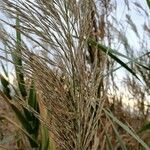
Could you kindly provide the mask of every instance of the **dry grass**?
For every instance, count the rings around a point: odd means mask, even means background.
[[[104,12],[99,18],[98,9],[93,0],[81,0],[77,1],[73,0],[62,0],[54,1],[36,0],[36,3],[30,0],[24,1],[26,2],[7,0],[3,1],[3,9],[11,18],[15,19],[17,13],[21,25],[19,29],[15,26],[6,22],[5,23],[10,25],[14,29],[19,30],[23,37],[22,39],[26,38],[19,47],[23,53],[21,55],[24,62],[24,74],[26,79],[34,79],[35,84],[38,95],[38,101],[40,105],[41,114],[39,115],[39,119],[42,119],[41,123],[45,122],[50,132],[50,136],[53,140],[57,150],[87,150],[108,149],[109,143],[109,139],[114,149],[121,149],[126,145],[127,149],[141,149],[140,144],[134,140],[132,136],[129,135],[123,130],[106,114],[104,110],[112,108],[108,98],[109,78],[111,76],[103,77],[107,69],[112,69],[113,65],[113,61],[108,58],[108,56],[86,42],[89,37],[94,39],[96,41],[104,41],[104,37],[108,37],[108,44],[111,40],[109,38],[109,30],[107,30],[107,16],[111,11],[112,3],[108,1],[102,1],[100,6]],[[130,114],[124,112],[121,105],[117,103],[112,111],[124,124],[129,123],[141,122],[134,118],[135,122],[133,120],[130,116]],[[8,53],[13,53],[15,46],[15,38],[6,33],[7,36],[2,36],[2,39],[5,43],[8,49]],[[100,23],[97,26],[96,21],[97,17]]]

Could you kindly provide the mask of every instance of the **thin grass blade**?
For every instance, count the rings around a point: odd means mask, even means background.
[[[103,110],[107,116],[109,116],[112,120],[113,118],[114,123],[115,122],[121,127],[128,133],[136,140],[143,146],[144,149],[145,147],[145,150],[149,150],[150,148],[139,136],[130,129],[129,128],[128,126],[124,124],[120,121],[110,112],[104,109]]]
[[[21,57],[22,55],[20,47],[21,47],[21,34],[19,30],[20,26],[19,21],[19,17],[17,14],[16,21],[16,48],[14,52],[13,54],[12,52],[13,63],[14,61],[15,68],[17,79],[18,84],[20,92],[23,98],[24,96],[24,99],[27,95],[25,84],[23,70],[22,59]]]
[[[48,135],[49,132],[47,128],[43,125],[41,127],[41,141],[40,150],[48,150],[49,148],[49,133]],[[51,150],[53,150],[52,148]]]

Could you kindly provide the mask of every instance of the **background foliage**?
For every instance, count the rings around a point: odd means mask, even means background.
[[[3,111],[0,115],[3,131],[6,122],[14,125],[12,135],[13,146],[12,149],[37,149],[44,150],[53,149],[68,150],[72,149],[81,150],[114,149],[149,149],[150,145],[149,140],[149,94],[150,56],[148,39],[149,41],[149,0],[145,1],[146,8],[139,2],[133,2],[126,0],[121,2],[124,6],[124,10],[121,17],[125,21],[118,20],[118,10],[120,2],[113,0],[105,0],[101,1],[87,0],[78,1],[72,0],[51,0],[47,1],[43,0],[37,0],[33,1],[29,0],[21,1],[2,0],[1,8],[7,19],[0,18],[1,26],[0,30],[1,50],[5,55],[1,54],[2,62],[1,87],[0,98],[3,104],[7,105],[9,109]],[[143,26],[133,22],[131,12],[136,11],[135,16],[139,13],[144,20]],[[0,148],[9,149],[9,138],[2,137]],[[124,107],[124,101],[129,101],[130,97],[136,102],[134,106]],[[10,68],[12,65],[14,69],[14,81],[10,82]],[[124,72],[121,76],[125,77],[118,81],[116,75],[121,73],[122,67]],[[130,43],[130,37],[134,41],[134,45]],[[122,89],[128,89],[121,94]],[[11,116],[6,113],[11,110]],[[9,31],[5,28],[9,26]]]

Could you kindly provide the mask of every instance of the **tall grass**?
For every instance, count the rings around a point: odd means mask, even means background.
[[[148,150],[149,146],[132,130],[128,126],[117,119],[110,110],[111,108],[108,99],[109,74],[107,74],[107,69],[111,67],[111,61],[115,61],[127,70],[130,74],[139,79],[134,69],[129,66],[118,57],[121,56],[136,64],[138,63],[129,57],[122,54],[101,43],[104,42],[104,37],[106,34],[105,23],[107,14],[112,5],[111,2],[102,1],[102,10],[106,12],[106,17],[104,14],[98,19],[104,24],[97,25],[98,9],[95,1],[89,0],[76,1],[72,0],[62,0],[54,1],[36,0],[35,2],[28,0],[24,2],[7,0],[3,1],[3,9],[9,16],[17,21],[16,26],[3,20],[4,23],[15,29],[17,34],[16,38],[12,37],[3,29],[4,35],[1,40],[5,41],[8,50],[15,57],[13,62],[16,69],[16,79],[18,83],[18,95],[15,95],[16,102],[13,104],[6,92],[9,83],[5,80],[6,84],[3,84],[4,90],[1,94],[15,112],[22,126],[20,129],[25,133],[29,140],[31,148],[36,147],[41,150],[54,149],[70,150],[71,149],[79,150],[116,149],[128,149],[129,145],[123,138],[121,133],[122,129],[128,137],[129,141],[135,139],[143,148]],[[112,67],[109,71],[113,73]],[[21,111],[18,107],[21,106]],[[118,130],[120,126],[121,131]]]
[[[15,49],[12,53],[13,62],[15,69],[17,85],[17,87],[13,86],[11,84],[8,80],[8,73],[6,70],[4,65],[2,63],[2,67],[6,77],[2,76],[1,75],[2,90],[1,95],[3,98],[14,112],[21,125],[21,126],[16,124],[18,123],[11,121],[12,120],[5,116],[3,116],[0,118],[5,119],[10,122],[15,126],[23,131],[23,132],[27,137],[29,141],[32,148],[36,148],[40,147],[41,150],[44,150],[49,148],[49,134],[44,132],[48,132],[47,127],[46,129],[45,125],[40,125],[40,123],[38,119],[31,110],[29,110],[25,107],[19,107],[19,105],[17,105],[12,101],[18,101],[22,100],[25,101],[25,105],[32,108],[35,112],[39,114],[41,110],[40,109],[39,103],[37,99],[37,93],[35,87],[34,79],[31,79],[27,84],[29,84],[29,89],[27,89],[25,80],[24,68],[23,65],[22,55],[21,44],[22,46],[21,34],[19,30],[20,26],[19,21],[19,17],[17,14],[16,19],[16,42]],[[12,91],[11,85],[15,90],[15,94],[11,95],[11,89]],[[41,134],[40,132],[41,129]],[[40,134],[40,139],[39,137]]]

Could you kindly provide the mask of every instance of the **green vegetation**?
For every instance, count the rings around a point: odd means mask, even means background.
[[[56,1],[52,0],[48,1],[41,0],[18,1],[14,2],[10,0],[2,0],[3,12],[12,20],[12,23],[0,18],[0,21],[4,27],[0,29],[1,30],[0,39],[4,47],[3,52],[7,54],[3,59],[1,64],[4,75],[0,75],[2,88],[0,92],[0,100],[10,108],[6,111],[12,112],[12,116],[8,116],[7,112],[0,114],[0,120],[3,125],[6,122],[13,125],[16,133],[11,133],[18,136],[13,136],[14,144],[12,149],[55,150],[103,150],[107,149],[111,150],[116,149],[130,150],[135,149],[139,150],[143,149],[150,150],[150,145],[149,140],[150,136],[149,132],[150,128],[149,119],[149,104],[145,104],[150,92],[150,52],[142,45],[143,51],[136,56],[134,50],[129,46],[128,39],[118,28],[109,19],[109,15],[114,19],[111,15],[115,6],[115,1],[103,1],[95,3],[93,0],[81,0],[77,1],[71,0],[60,0]],[[129,112],[123,105],[123,97],[117,95],[120,91],[116,92],[118,88],[115,79],[115,74],[121,67],[127,72],[125,85],[128,89],[128,95],[132,95],[137,101],[137,107],[136,112]],[[4,62],[11,63],[15,70],[14,83],[9,82],[10,72],[5,67]],[[117,32],[118,37],[114,37],[124,46],[126,53],[120,52],[113,46],[113,37]],[[128,15],[126,15],[128,25],[130,25],[136,36],[141,40],[136,26]],[[6,149],[10,149],[8,142],[4,144],[0,141],[0,148]],[[139,3],[134,3],[136,7],[145,12],[150,10],[143,9]],[[124,4],[130,11],[130,2],[125,0]],[[6,24],[15,34],[11,34],[5,28]],[[144,29],[149,33],[149,29],[145,23]],[[149,9],[150,0],[147,0],[147,5]],[[110,90],[113,94],[113,98],[110,97]],[[13,23],[14,19],[16,22],[15,26]]]
[[[1,119],[5,119],[9,121],[22,130],[24,134],[28,137],[30,144],[32,148],[36,148],[40,147],[40,150],[48,150],[49,148],[49,139],[48,130],[47,130],[45,125],[40,125],[40,121],[30,109],[30,107],[38,114],[40,113],[39,106],[37,99],[35,86],[34,81],[34,79],[32,79],[31,83],[29,82],[30,85],[28,94],[26,87],[24,77],[23,62],[22,58],[21,43],[21,37],[19,21],[19,17],[17,15],[16,22],[16,48],[12,54],[13,61],[15,68],[16,76],[16,80],[18,84],[17,87],[14,87],[16,92],[14,96],[11,96],[10,91],[11,91],[10,86],[10,84],[8,80],[8,73],[5,68],[3,64],[2,63],[3,70],[7,79],[5,77],[1,76],[2,90],[1,94],[8,104],[11,107],[19,121],[21,125],[22,126],[18,126],[16,122],[12,122],[10,119],[5,116],[1,116]],[[14,100],[18,101],[22,100],[26,102],[27,107],[23,106],[24,107],[20,108],[13,103]],[[40,139],[38,139],[38,135],[39,135],[41,134]],[[47,132],[46,134],[44,133]],[[40,132],[41,129],[41,133]]]

